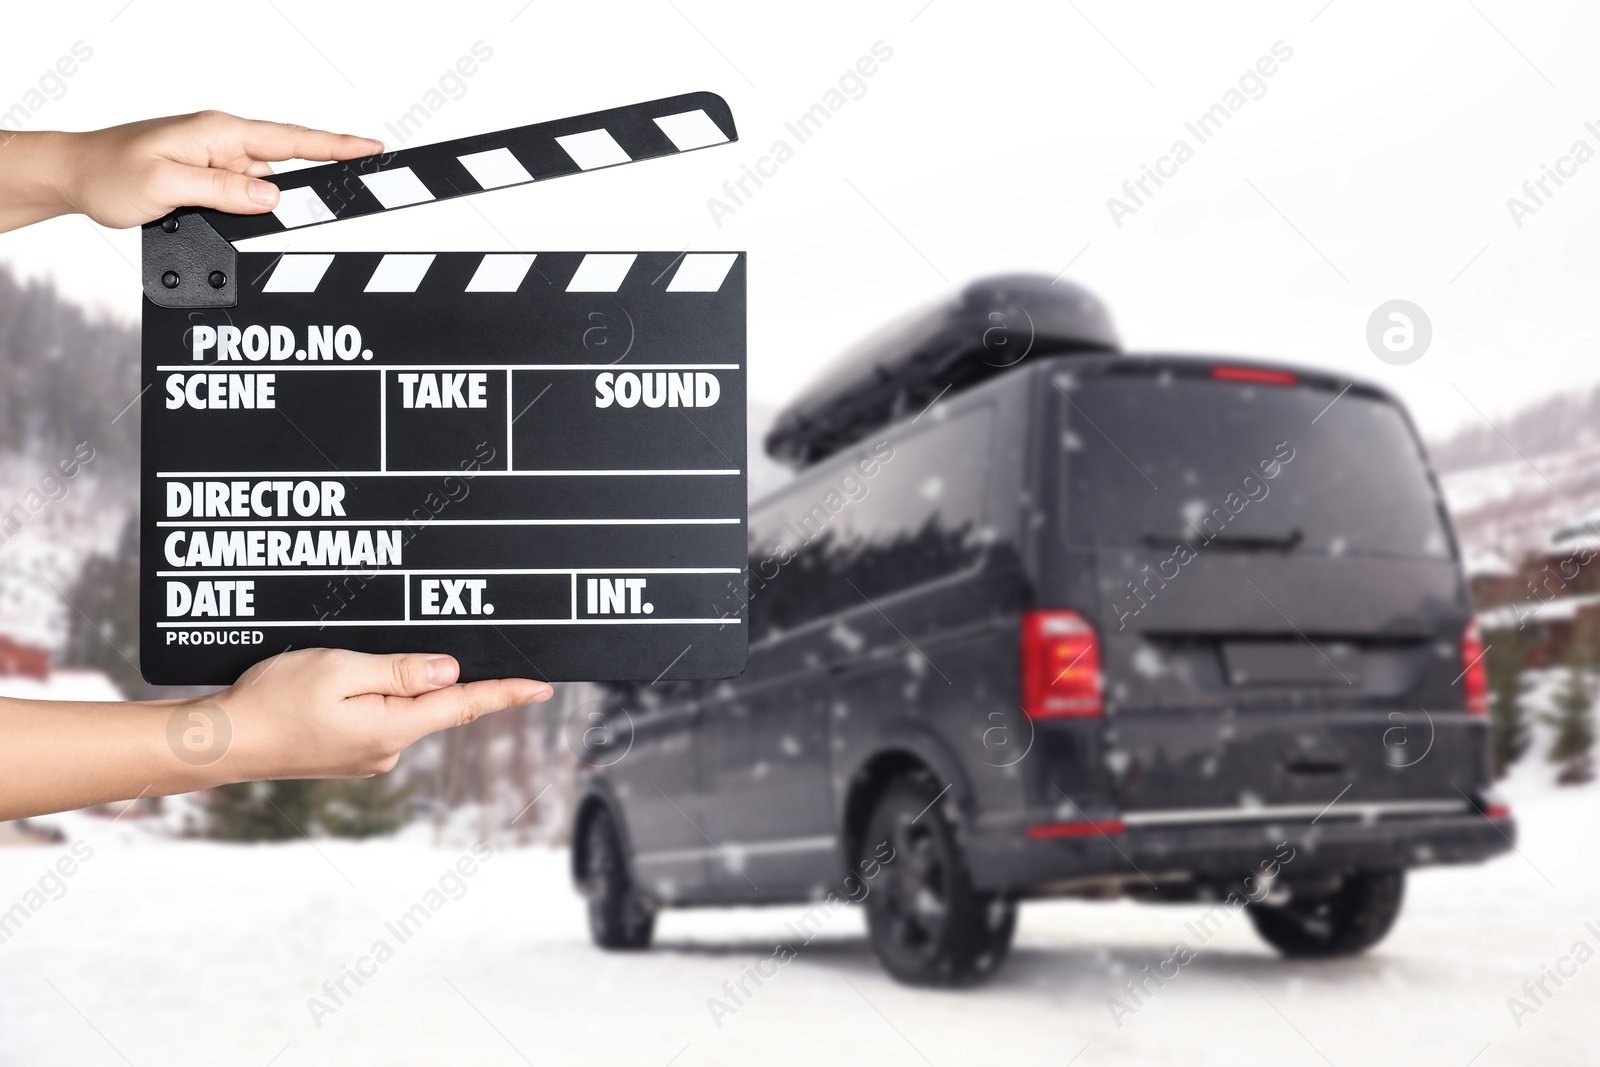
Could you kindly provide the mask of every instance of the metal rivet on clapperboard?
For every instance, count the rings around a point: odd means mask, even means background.
[[[179,285],[180,277],[177,272],[168,270],[163,274],[161,280],[163,285],[169,289],[174,289]]]
[[[179,228],[179,221],[175,218],[168,218],[162,220],[161,225],[163,231],[170,234],[176,232]]]
[[[208,283],[215,289],[221,289],[227,284],[227,274],[219,270],[213,270],[208,276]]]

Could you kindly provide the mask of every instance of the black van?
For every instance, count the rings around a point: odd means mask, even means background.
[[[1383,937],[1397,916],[1406,867],[1480,860],[1512,847],[1513,821],[1490,795],[1485,670],[1451,529],[1422,448],[1402,406],[1377,388],[1315,371],[1227,359],[1122,354],[1103,307],[1085,291],[1039,277],[1002,277],[971,285],[952,300],[903,321],[849,356],[777,419],[767,451],[799,469],[791,482],[751,506],[748,587],[729,586],[728,620],[749,626],[749,668],[737,680],[612,687],[584,720],[586,778],[574,825],[573,872],[588,899],[594,940],[609,948],[645,947],[661,907],[814,901],[819,922],[845,901],[864,902],[873,949],[893,976],[912,983],[959,984],[990,974],[1007,952],[1019,900],[1053,895],[1218,901],[1247,911],[1263,938],[1288,956],[1358,953]]]

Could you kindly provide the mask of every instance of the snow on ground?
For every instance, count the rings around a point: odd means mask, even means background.
[[[42,699],[68,701],[119,701],[125,698],[106,675],[98,671],[67,668],[51,669],[48,679],[43,680],[22,676],[0,676],[0,696],[24,699]]]
[[[1482,866],[1417,872],[1398,929],[1369,956],[1330,963],[1284,963],[1260,944],[1243,915],[1232,919],[1178,976],[1118,1028],[1105,1007],[1128,974],[1165,957],[1200,907],[1068,902],[1025,906],[1013,957],[993,983],[975,991],[937,992],[899,988],[877,969],[854,909],[832,916],[810,944],[717,1026],[706,1003],[767,957],[801,907],[667,913],[659,925],[657,948],[644,954],[603,954],[588,945],[581,903],[569,887],[564,851],[501,849],[452,876],[467,849],[432,847],[422,831],[379,842],[235,846],[156,839],[134,824],[74,815],[57,820],[88,858],[59,883],[46,874],[70,846],[0,849],[0,910],[27,899],[40,906],[0,946],[0,1064],[270,1064],[677,1064],[1064,1064],[1087,1047],[1077,1064],[1186,1063],[1509,1065],[1599,1063],[1592,1011],[1600,999],[1600,962],[1588,962],[1518,1029],[1505,1002],[1582,940],[1600,949],[1599,787],[1556,790],[1532,772],[1507,786],[1522,828],[1521,850]],[[416,904],[437,906],[403,942],[388,927]],[[370,975],[336,1002],[322,990],[349,966]],[[381,940],[393,950],[381,963],[367,956]],[[314,1020],[308,997],[334,1010]]]

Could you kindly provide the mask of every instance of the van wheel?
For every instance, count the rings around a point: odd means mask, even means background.
[[[1308,899],[1293,899],[1282,905],[1251,904],[1247,910],[1258,933],[1284,956],[1292,958],[1325,958],[1358,954],[1376,944],[1390,931],[1399,913],[1403,896],[1404,870],[1346,872],[1333,892]]]
[[[894,978],[912,985],[957,986],[980,982],[997,970],[1009,949],[1015,925],[1015,903],[972,888],[958,834],[941,805],[934,803],[940,791],[929,778],[906,778],[892,783],[881,797],[867,825],[856,870],[865,873],[881,863],[875,878],[867,879],[866,913],[870,941],[880,962]],[[884,842],[894,851],[887,860]]]
[[[630,882],[625,861],[611,813],[602,808],[590,819],[586,833],[586,857],[584,879],[591,936],[597,946],[607,949],[642,949],[650,946],[655,915],[644,904]]]

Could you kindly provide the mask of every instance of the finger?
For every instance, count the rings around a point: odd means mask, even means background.
[[[346,160],[381,153],[384,148],[382,142],[373,139],[312,129],[300,126],[253,120],[239,120],[243,125],[240,134],[243,148],[252,157],[259,160],[276,160],[299,159],[318,161]]]
[[[260,177],[270,175],[274,173],[274,169],[269,163],[262,161],[253,161],[243,168],[243,173],[251,176]]]
[[[415,697],[453,685],[459,676],[459,664],[449,655],[413,653],[374,655],[346,652],[348,660],[340,665],[349,678],[348,692],[353,695],[374,693],[386,696]]]
[[[206,207],[237,214],[256,214],[270,211],[277,203],[279,192],[277,186],[254,177],[228,170],[173,163],[165,163],[155,171],[153,196],[168,208],[184,206]]]
[[[553,695],[553,689],[548,683],[527,679],[497,679],[473,682],[438,690],[411,700],[406,713],[420,734],[470,723],[483,715],[508,708],[522,706],[547,700]]]

